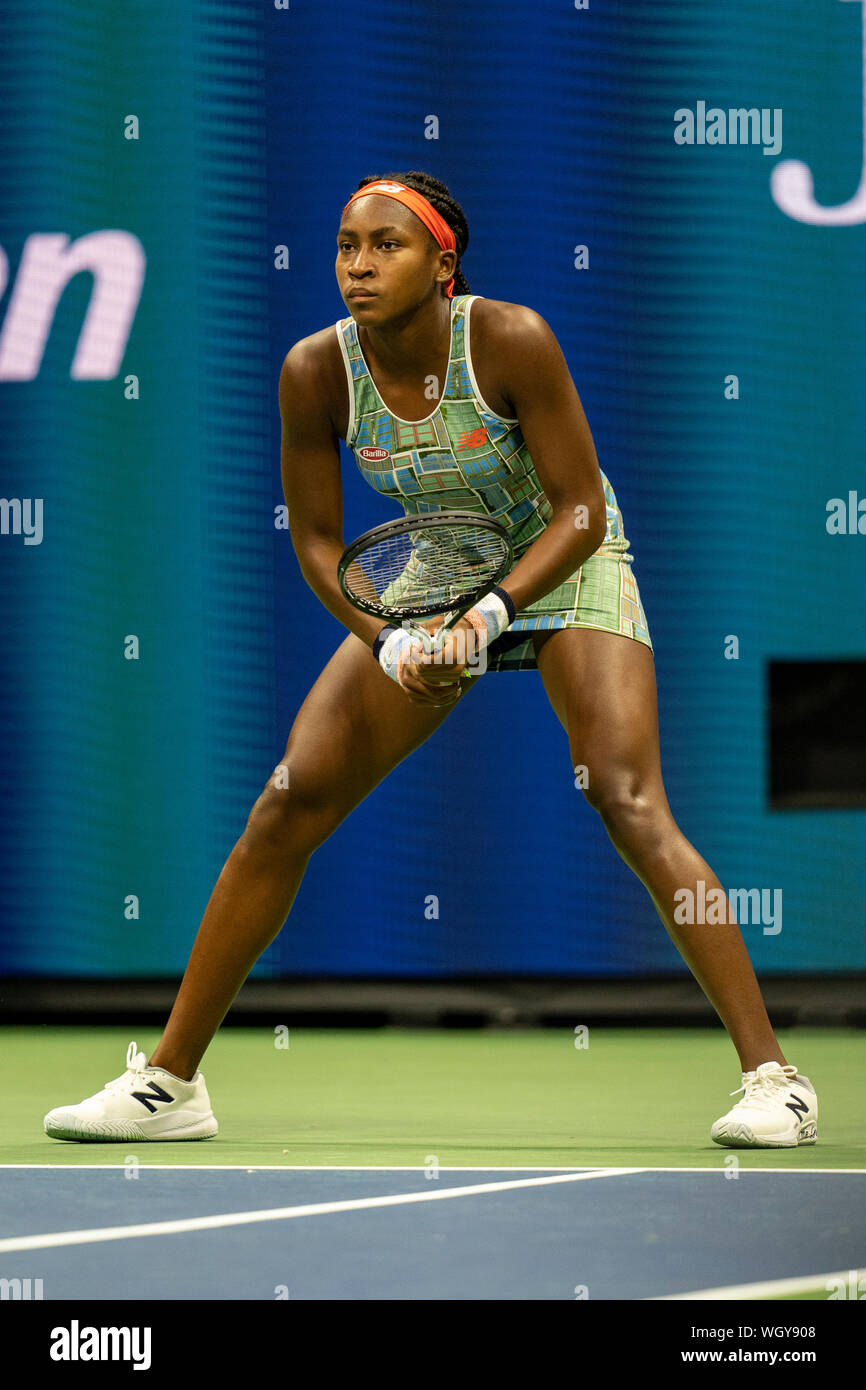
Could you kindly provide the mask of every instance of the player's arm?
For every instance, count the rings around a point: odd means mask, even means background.
[[[554,512],[548,525],[500,584],[510,595],[519,612],[558,586],[600,546],[606,534],[606,506],[602,480],[592,436],[577,391],[557,339],[544,319],[529,307],[508,304],[497,317],[491,335],[492,359],[500,364],[500,390],[518,420],[539,480]]]
[[[316,347],[303,339],[290,350],[283,363],[279,381],[279,403],[282,427],[281,456],[282,483],[292,542],[305,581],[335,618],[370,647],[385,621],[360,612],[343,597],[337,581],[337,564],[345,548],[343,537],[343,510],[339,444],[322,387]]]

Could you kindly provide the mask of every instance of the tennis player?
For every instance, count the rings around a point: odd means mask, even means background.
[[[167,1027],[150,1061],[130,1043],[125,1073],[83,1102],[53,1110],[44,1120],[48,1135],[69,1140],[178,1140],[210,1137],[218,1132],[199,1062],[254,963],[279,932],[290,910],[312,853],[388,774],[434,733],[479,681],[458,643],[477,639],[488,672],[536,670],[567,736],[576,779],[623,860],[639,876],[670,936],[730,1035],[740,1061],[742,1099],[711,1126],[711,1138],[724,1146],[785,1147],[816,1142],[817,1102],[813,1086],[784,1056],[775,1037],[733,910],[714,872],[680,831],[668,804],[661,774],[653,651],[616,496],[599,466],[584,411],[557,340],[545,320],[528,307],[472,295],[459,264],[470,239],[465,215],[444,184],[423,172],[367,177],[345,205],[337,235],[336,276],[349,316],[293,345],[281,369],[282,475],[293,544],[307,584],[349,632],[314,683],[295,718],[283,758],[257,800],[212,892]],[[459,622],[436,655],[405,631],[356,610],[338,589],[337,564],[344,549],[339,440],[344,439],[369,485],[411,513],[450,508],[486,512],[508,528],[516,560],[508,575]],[[725,921],[677,922],[678,889],[700,902],[722,901]]]

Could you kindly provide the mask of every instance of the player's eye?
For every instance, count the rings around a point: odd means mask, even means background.
[[[345,242],[341,243],[338,243],[338,251],[342,252],[347,250],[351,251],[353,247],[352,243]],[[399,247],[399,243],[395,241],[383,241],[378,244],[384,247]]]

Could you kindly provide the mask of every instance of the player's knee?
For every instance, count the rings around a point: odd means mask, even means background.
[[[294,851],[309,853],[326,839],[340,819],[334,800],[321,780],[317,783],[306,778],[288,764],[284,763],[277,766],[251,810],[243,838],[249,847],[281,852]]]
[[[583,789],[585,798],[601,818],[610,837],[615,844],[633,844],[660,832],[659,810],[656,800],[642,783],[632,775],[602,774],[593,777],[591,772]]]

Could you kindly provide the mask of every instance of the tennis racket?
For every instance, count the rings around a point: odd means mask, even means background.
[[[403,517],[366,531],[345,550],[338,563],[338,583],[345,598],[361,611],[401,625],[422,639],[426,650],[440,648],[448,632],[471,607],[503,578],[512,565],[513,547],[506,528],[489,516],[466,511],[444,509],[434,512]],[[435,637],[412,621],[444,615]]]

